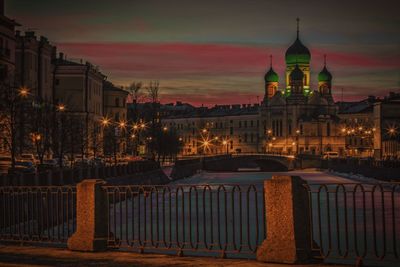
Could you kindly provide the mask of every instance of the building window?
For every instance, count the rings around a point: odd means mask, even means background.
[[[240,120],[239,123],[239,128],[241,128],[242,124]]]
[[[330,131],[331,131],[330,127],[330,123],[328,121],[327,126],[327,136],[330,136]]]
[[[118,107],[119,107],[119,98],[116,98],[115,101],[115,106]]]

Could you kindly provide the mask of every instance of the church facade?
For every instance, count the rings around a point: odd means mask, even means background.
[[[338,114],[338,108],[335,104],[332,95],[332,74],[327,70],[326,61],[318,77],[318,88],[311,88],[310,81],[310,70],[311,54],[308,48],[299,39],[299,26],[297,26],[297,36],[295,41],[287,50],[285,55],[286,67],[284,83],[280,84],[279,75],[273,70],[272,59],[270,68],[264,77],[265,83],[265,94],[262,102],[253,106],[246,105],[242,106],[217,106],[206,111],[172,116],[163,119],[164,127],[172,127],[176,129],[181,137],[183,144],[182,154],[186,155],[204,153],[269,153],[322,155],[327,152],[334,151],[343,156],[345,152],[345,138],[341,132],[341,124]]]
[[[318,75],[318,88],[313,89],[310,85],[310,70],[311,54],[308,48],[300,41],[299,34],[299,29],[297,29],[297,36],[295,41],[287,50],[285,55],[286,67],[284,89],[279,89],[279,75],[273,70],[272,63],[269,70],[265,75],[265,96],[260,108],[260,116],[265,119],[267,123],[266,144],[266,151],[293,154],[291,153],[320,155],[333,150],[343,156],[345,148],[345,139],[341,131],[341,123],[338,114],[338,108],[333,101],[332,92],[332,76],[327,67],[325,58],[325,63]]]

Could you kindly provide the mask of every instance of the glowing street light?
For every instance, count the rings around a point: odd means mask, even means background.
[[[27,87],[21,87],[19,90],[19,95],[23,97],[26,97],[29,93],[29,91]]]
[[[137,135],[133,134],[131,136],[132,139],[136,138],[136,136]]]
[[[203,128],[202,133],[207,133],[207,129],[204,129]]]
[[[223,145],[227,145],[229,143],[225,140],[221,143],[223,143]]]
[[[272,132],[272,130],[268,129],[267,131],[267,135],[268,133],[270,135]]]
[[[143,123],[139,126],[143,129],[146,127],[144,123]]]
[[[214,139],[214,140],[218,141],[219,139],[219,137],[217,135]]]
[[[396,129],[393,127],[392,127],[388,129],[388,131],[390,135],[394,135],[396,133]]]
[[[57,106],[57,110],[61,112],[65,111],[66,107],[64,106],[66,105],[60,104]]]
[[[168,129],[167,127],[163,127],[163,131],[165,132],[169,130]]]
[[[122,121],[120,122],[119,123],[119,127],[123,129],[126,127],[126,122]]]
[[[104,126],[108,126],[110,124],[110,120],[108,118],[104,118],[101,120],[101,124]]]

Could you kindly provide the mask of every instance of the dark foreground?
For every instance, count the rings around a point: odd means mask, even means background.
[[[49,248],[18,246],[6,246],[0,245],[0,266],[176,266],[249,266],[256,266],[270,267],[287,266],[289,265],[259,263],[253,260],[241,260],[221,259],[201,257],[180,257],[164,255],[146,254],[141,254],[130,252],[115,252],[111,251],[105,252],[91,253],[73,252],[65,249],[55,248]],[[314,266],[312,267],[329,266],[333,267],[336,265],[330,265],[314,264],[312,265],[295,265],[297,267]]]

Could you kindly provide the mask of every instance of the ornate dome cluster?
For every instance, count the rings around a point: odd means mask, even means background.
[[[314,105],[322,105],[327,102],[325,98],[331,96],[331,89],[332,75],[328,70],[326,66],[326,56],[324,59],[324,67],[318,75],[318,91],[313,92],[310,86],[310,78],[311,74],[310,67],[311,54],[309,49],[299,40],[299,19],[297,19],[297,36],[295,41],[287,50],[285,55],[286,67],[285,82],[286,80],[286,89],[280,91],[278,87],[279,77],[272,67],[272,55],[271,58],[271,62],[270,67],[264,76],[265,84],[266,99],[270,99],[272,103],[280,103],[284,98],[293,96],[293,99],[302,95],[308,98],[307,103]]]

